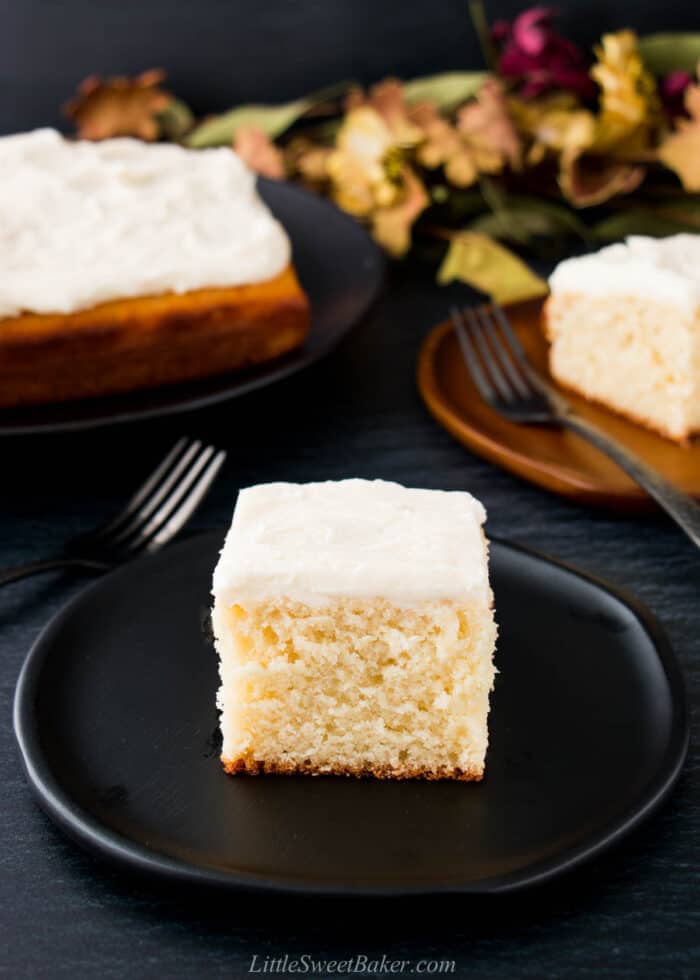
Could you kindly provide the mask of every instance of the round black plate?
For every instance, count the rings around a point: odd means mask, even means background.
[[[567,567],[505,543],[492,544],[492,574],[500,632],[486,779],[481,784],[298,777],[228,777],[218,762],[215,655],[205,635],[211,574],[223,536],[221,531],[194,538],[109,575],[82,593],[52,621],[32,649],[21,675],[15,699],[15,727],[30,782],[44,808],[75,840],[125,864],[173,878],[224,885],[336,893],[381,894],[508,891],[551,878],[599,852],[638,824],[666,795],[679,773],[688,743],[682,676],[662,632],[646,611],[614,590]]]
[[[377,296],[384,277],[384,259],[366,232],[356,221],[325,200],[294,185],[262,179],[257,182],[261,195],[288,233],[292,244],[294,265],[312,306],[311,330],[303,347],[285,358],[252,370],[122,395],[17,409],[0,409],[0,435],[9,435],[83,429],[183,412],[217,403],[279,380],[313,363],[330,351],[369,308]]]

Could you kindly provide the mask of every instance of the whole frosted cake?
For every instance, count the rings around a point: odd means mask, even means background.
[[[545,306],[546,331],[551,342],[550,365],[553,376],[564,385],[676,441],[683,442],[700,429],[700,236],[683,234],[661,239],[633,237],[593,254],[561,262],[550,279],[551,294]]]
[[[287,353],[302,342],[309,328],[309,305],[292,269],[289,239],[257,193],[255,176],[229,148],[195,151],[172,145],[150,145],[137,140],[72,141],[47,128],[0,139],[0,406],[41,403],[122,391],[191,379],[250,366]]]
[[[496,633],[488,575],[488,545],[482,530],[485,509],[468,493],[411,489],[383,481],[346,480],[306,484],[275,483],[242,489],[214,577],[213,625],[220,662],[221,685],[218,697],[223,738],[222,761],[228,773],[330,773],[376,777],[481,780],[488,741],[487,723]]]

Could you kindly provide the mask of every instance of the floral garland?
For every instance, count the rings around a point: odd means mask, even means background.
[[[177,141],[194,148],[230,145],[255,171],[274,179],[294,179],[324,195],[366,224],[377,242],[392,256],[403,257],[419,234],[448,242],[437,280],[461,279],[507,302],[541,294],[546,287],[503,242],[533,254],[553,254],[575,244],[589,246],[637,233],[659,235],[700,230],[700,34],[654,35],[639,39],[631,29],[604,35],[589,60],[574,43],[556,33],[552,9],[537,6],[488,29],[481,4],[470,4],[490,71],[452,72],[405,82],[390,78],[366,90],[349,83],[279,106],[241,106],[197,122],[187,106],[163,88],[164,72],[153,70],[135,78],[87,79],[64,110],[83,139],[102,139],[118,135]]]

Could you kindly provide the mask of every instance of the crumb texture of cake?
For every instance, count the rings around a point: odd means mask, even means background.
[[[487,724],[496,634],[487,566],[487,544],[481,528],[485,515],[482,506],[468,493],[414,490],[381,481],[350,480],[312,484],[269,484],[242,490],[215,576],[213,622],[220,663],[221,686],[218,697],[223,738],[222,761],[227,772],[369,775],[386,778],[482,779],[488,740]]]
[[[677,442],[685,442],[700,429],[700,236],[683,234],[664,239],[633,237],[588,256],[566,260],[557,267],[550,280],[551,294],[545,305],[545,326],[550,343],[550,366],[553,377],[562,384]]]

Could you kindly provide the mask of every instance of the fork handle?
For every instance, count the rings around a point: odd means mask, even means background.
[[[36,561],[19,566],[13,567],[0,572],[0,587],[23,578],[59,568],[70,567],[79,568],[96,572],[106,571],[113,566],[107,563],[94,560],[74,558],[65,556],[60,556],[55,558]]]
[[[565,413],[559,419],[562,424],[584,438],[608,456],[656,501],[686,534],[695,545],[700,549],[700,505],[688,495],[681,491],[632,453],[586,420],[572,413]]]

